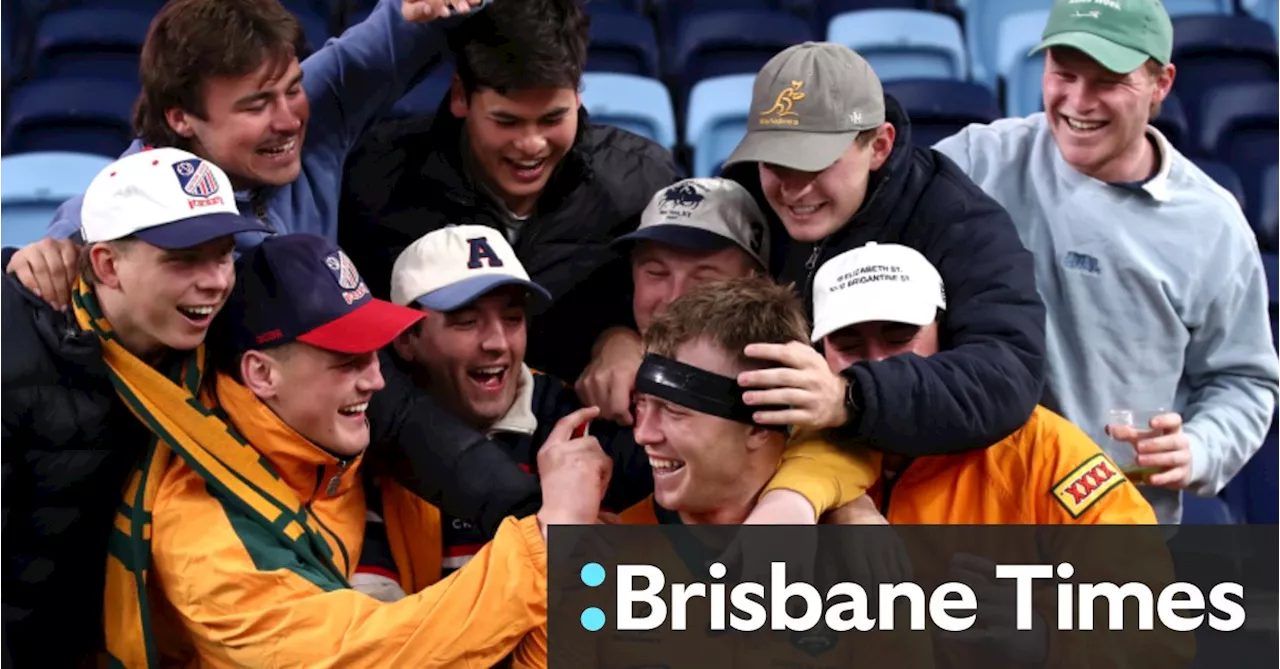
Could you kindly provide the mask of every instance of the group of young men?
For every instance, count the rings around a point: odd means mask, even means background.
[[[672,157],[648,139],[591,123],[579,97],[589,23],[575,0],[383,0],[369,18],[298,63],[301,29],[276,0],[171,0],[155,18],[144,46],[136,144],[57,214],[48,239],[4,254],[4,640],[15,662],[73,666],[101,654],[128,668],[194,660],[213,666],[435,666],[546,665],[546,526],[614,520],[627,523],[932,524],[1178,523],[1182,491],[1216,495],[1260,446],[1276,404],[1277,374],[1257,245],[1236,203],[1148,125],[1175,79],[1170,22],[1159,0],[1094,5],[1099,21],[1058,0],[1045,30],[1045,113],[969,128],[932,149],[912,145],[909,119],[861,56],[835,43],[803,43],[780,52],[757,75],[745,137],[720,178],[679,180]],[[435,115],[372,127],[380,113],[449,54],[457,74]],[[1104,413],[1119,406],[1166,409],[1147,425],[1107,427]],[[1107,452],[1156,472],[1139,488]]]

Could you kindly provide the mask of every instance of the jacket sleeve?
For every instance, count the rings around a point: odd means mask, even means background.
[[[1027,421],[1041,396],[1045,374],[1045,308],[1037,292],[1032,255],[1022,244],[1007,212],[940,156],[945,165],[921,200],[921,210],[914,214],[939,233],[919,247],[939,271],[945,286],[947,307],[939,321],[939,353],[929,357],[902,355],[875,362],[859,362],[843,371],[859,391],[863,409],[845,429],[872,439],[881,450],[911,457],[948,454],[988,447],[1013,433]]]
[[[305,92],[311,105],[311,125],[322,131],[309,134],[306,140],[311,151],[320,143],[333,152],[341,162],[367,126],[390,107],[440,62],[447,49],[445,30],[460,19],[455,17],[419,24],[406,21],[401,14],[399,0],[380,0],[367,19],[347,30],[342,36],[329,41],[303,63]]]
[[[508,515],[523,517],[536,511],[540,503],[540,488],[536,477],[521,469],[508,450],[467,425],[440,406],[424,391],[418,389],[388,352],[379,354],[386,387],[373,396],[368,412],[372,438],[371,451],[377,463],[406,488],[450,515],[478,523],[490,535]]]
[[[384,603],[334,582],[317,577],[287,549],[272,550],[254,545],[253,529],[232,523],[218,501],[210,496],[192,499],[188,489],[185,498],[157,508],[153,552],[156,579],[208,666],[301,667],[491,667],[515,649],[525,635],[546,622],[546,553],[536,518],[504,521],[494,538],[467,565],[443,581],[393,603]]]
[[[780,467],[760,494],[779,489],[788,489],[803,495],[814,508],[818,518],[827,512],[854,501],[866,493],[880,476],[881,458],[879,453],[863,446],[841,449],[816,436],[797,435],[785,449]]]
[[[1217,495],[1247,463],[1264,442],[1277,400],[1277,360],[1273,344],[1274,340],[1268,320],[1266,279],[1255,248],[1251,242],[1237,269],[1226,273],[1225,282],[1199,319],[1199,326],[1190,328],[1181,392],[1188,393],[1184,413],[1184,430],[1189,437],[1192,451],[1191,491],[1206,497]]]

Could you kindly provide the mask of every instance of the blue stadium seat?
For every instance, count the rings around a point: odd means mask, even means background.
[[[1274,413],[1271,427],[1260,448],[1245,466],[1229,484],[1223,494],[1235,511],[1236,515],[1249,524],[1276,524],[1280,519],[1280,509],[1277,502],[1280,498],[1280,483],[1277,479],[1277,473],[1280,468],[1280,451],[1277,427],[1280,415]],[[1271,267],[1275,266],[1275,256],[1271,255]]]
[[[1041,9],[1047,10],[1052,6],[1052,0],[972,0],[965,6],[965,33],[971,61],[972,79],[995,90],[999,73],[999,45],[998,41],[1001,21],[1007,16],[1017,12]],[[1033,35],[1037,37],[1042,33],[1044,25],[1035,28]]]
[[[693,147],[693,177],[715,177],[720,171],[720,167],[744,136],[749,115],[754,78],[755,74],[740,74],[706,79],[697,83],[690,93],[688,111],[685,127],[685,139],[687,144]]]
[[[1195,16],[1175,19],[1173,61],[1177,67],[1174,89],[1186,104],[1189,126],[1194,134],[1200,123],[1199,111],[1202,107],[1192,102],[1201,100],[1209,89],[1222,85],[1253,81],[1276,81],[1280,76],[1280,65],[1277,61],[1276,36],[1267,24],[1246,16]]]
[[[321,48],[329,38],[331,33],[327,15],[318,13],[311,9],[304,3],[287,2],[283,4],[294,14],[303,30],[306,41],[307,52],[299,56],[303,58]]]
[[[958,132],[971,123],[988,123],[1001,117],[1001,110],[992,92],[983,86],[969,82],[938,80],[905,80],[884,83],[884,92],[898,101],[906,111],[910,120],[911,141],[918,146],[932,146],[941,140]]]
[[[1049,15],[1048,10],[1030,10],[1030,11],[1011,13],[1001,22],[997,35],[997,64],[999,73],[1006,83],[1005,110],[1007,115],[1015,117],[1026,116],[1041,110],[1043,105],[1042,84],[1044,68],[1044,54],[1027,55],[1040,41],[1040,37]]]
[[[36,81],[17,88],[10,95],[3,137],[4,154],[44,151],[99,154],[115,158],[126,149],[133,136],[130,119],[132,105],[138,92],[138,85],[104,80],[57,79]]]
[[[792,45],[812,40],[813,34],[810,25],[798,17],[785,13],[765,11],[736,11],[696,14],[682,21],[678,29],[670,73],[678,75],[682,81],[681,100],[685,99],[692,86],[703,79],[730,74],[755,73],[774,55]]]
[[[1276,238],[1280,232],[1280,170],[1275,163],[1261,172],[1256,190],[1257,195],[1252,201],[1250,219],[1262,249],[1266,251],[1280,251],[1280,241]]]
[[[1187,492],[1182,495],[1183,508],[1181,524],[1186,525],[1225,525],[1238,524],[1242,521],[1236,517],[1228,503],[1218,496],[1206,498]]]
[[[653,78],[660,76],[657,38],[652,24],[642,16],[623,13],[598,13],[591,17],[587,65],[587,71],[621,73]]]
[[[1280,3],[1273,2],[1272,0],[1240,0],[1241,7],[1245,12],[1254,17],[1265,22],[1271,27],[1273,31],[1280,35]]]
[[[1162,0],[1166,10],[1171,17],[1220,14],[1218,15],[1230,15],[1234,13],[1233,0]]]
[[[0,218],[4,219],[0,231],[0,243],[4,246],[23,246],[42,238],[56,208],[66,199],[84,192],[94,177],[114,159],[103,156],[69,153],[28,153],[0,158],[0,172],[5,173],[0,185]]]
[[[85,7],[56,11],[41,18],[36,28],[33,64],[36,76],[44,78],[65,77],[105,78],[134,82],[138,81],[138,64],[140,48],[145,38],[152,15],[143,11]]]
[[[1242,209],[1246,206],[1245,192],[1241,180],[1234,170],[1227,164],[1212,160],[1196,158],[1192,162],[1221,187],[1228,191],[1236,198]]]
[[[446,65],[429,75],[416,86],[411,89],[394,104],[387,117],[396,118],[435,114],[449,89],[452,81],[453,69],[451,65]]]
[[[831,21],[838,15],[856,11],[883,9],[895,9],[931,11],[936,8],[934,0],[812,0],[794,0],[790,4],[793,10],[802,12],[806,9],[813,15],[816,34],[825,34]]]
[[[1280,140],[1280,84],[1274,79],[1268,82],[1232,84],[1211,89],[1200,102],[1199,148],[1202,154],[1226,162],[1239,172],[1262,169],[1276,162],[1276,148]]]
[[[1159,116],[1151,120],[1151,124],[1164,135],[1173,146],[1180,151],[1186,153],[1188,149],[1188,125],[1184,108],[1180,100],[1175,93],[1170,92],[1162,104]]]
[[[848,46],[866,58],[881,80],[925,78],[966,80],[968,76],[968,60],[959,23],[952,17],[944,14],[908,9],[872,9],[841,14],[832,19],[826,31],[826,40]]]
[[[588,72],[583,75],[582,103],[587,110],[592,122],[619,127],[652,140],[669,149],[674,149],[676,144],[676,126],[674,113],[669,93],[665,86],[658,80],[629,74]]]
[[[675,37],[679,32],[681,23],[699,14],[738,11],[778,11],[782,9],[778,0],[656,0],[655,5],[659,32],[666,50],[675,44]]]

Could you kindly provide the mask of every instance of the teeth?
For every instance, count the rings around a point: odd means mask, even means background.
[[[281,154],[292,150],[296,144],[296,140],[291,140],[285,144],[278,147],[270,148],[264,150],[268,153],[275,154]]]
[[[187,313],[199,316],[207,316],[212,314],[215,307],[211,305],[207,306],[180,306],[179,309]]]
[[[339,409],[339,412],[344,414],[351,415],[362,413],[368,408],[368,402],[358,404],[350,405]]]
[[[1100,122],[1088,122],[1078,121],[1074,119],[1066,118],[1068,125],[1073,129],[1085,131],[1097,129],[1104,124]]]
[[[535,160],[533,161],[512,161],[519,167],[529,169],[535,168],[542,164],[543,160]]]
[[[652,469],[657,470],[665,470],[669,471],[678,469],[686,464],[683,461],[662,459],[650,456],[649,461]]]
[[[791,206],[790,209],[795,213],[801,215],[805,215],[813,212],[817,210],[818,206]]]

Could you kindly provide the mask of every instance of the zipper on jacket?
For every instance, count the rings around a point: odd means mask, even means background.
[[[324,523],[323,519],[314,510],[312,505],[320,491],[322,486],[325,486],[326,497],[332,497],[336,494],[342,474],[350,464],[350,460],[339,460],[337,472],[326,481],[324,465],[317,465],[317,478],[316,485],[310,500],[305,504],[308,512],[322,530],[330,535],[338,547],[344,562],[343,573],[350,573],[351,567],[350,558],[344,543],[338,535]]]
[[[828,239],[823,239],[815,244],[810,256],[806,262],[805,266],[807,271],[807,275],[803,290],[804,299],[808,302],[812,291],[812,286],[818,262]]]

